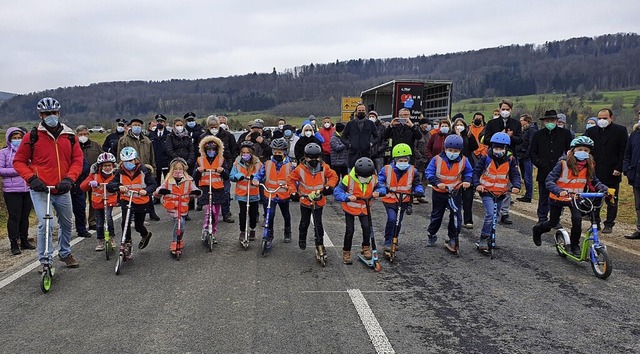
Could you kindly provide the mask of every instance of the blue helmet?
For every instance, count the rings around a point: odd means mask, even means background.
[[[500,144],[505,145],[510,145],[510,139],[509,135],[503,132],[499,132],[494,134],[491,138],[490,143]]]
[[[453,134],[446,137],[445,142],[444,141],[445,148],[449,148],[462,150],[464,145],[464,142],[462,137],[458,135]]]

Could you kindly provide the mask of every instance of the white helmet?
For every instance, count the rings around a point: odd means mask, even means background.
[[[38,102],[37,107],[38,112],[55,112],[60,111],[60,103],[55,99],[50,97],[47,97],[43,98]]]
[[[120,155],[120,160],[123,161],[129,161],[133,160],[137,158],[137,151],[132,147],[125,147],[121,150]]]
[[[97,159],[97,164],[101,164],[107,162],[116,163],[116,158],[113,154],[106,152],[101,154],[100,154]]]

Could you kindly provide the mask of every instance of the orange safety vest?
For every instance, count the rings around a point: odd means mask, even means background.
[[[101,183],[109,183],[114,177],[113,173],[106,178],[103,177],[101,173],[96,173],[93,178],[99,183],[98,187],[92,188],[91,197],[92,207],[97,210],[103,210],[104,206],[103,197],[104,187]],[[107,202],[107,206],[111,207],[118,205],[117,198],[117,193],[111,193],[107,191],[106,196]]]
[[[587,168],[583,168],[583,169],[579,171],[578,175],[575,175],[571,169],[567,165],[566,161],[562,159],[561,164],[562,168],[560,176],[556,183],[558,187],[570,193],[579,193],[583,192],[585,187],[587,183]],[[571,200],[570,196],[562,197],[550,192],[549,197],[552,199],[559,201],[569,201]]]
[[[131,177],[125,172],[120,173],[120,183],[124,186],[131,190],[138,191],[146,188],[145,179],[145,173],[140,169],[135,177]],[[141,205],[146,204],[150,201],[149,195],[141,196],[137,194],[133,194],[132,199],[132,203],[137,205]],[[120,199],[127,202],[129,201],[128,193],[120,193]]]
[[[273,161],[269,160],[265,163],[265,184],[269,190],[277,189],[280,185],[284,186],[276,192],[275,196],[281,200],[285,200],[289,199],[290,195],[287,189],[287,182],[291,168],[291,162],[285,163],[282,165],[279,171],[277,171],[276,165]],[[265,194],[268,198],[268,192],[267,194],[265,190]]]
[[[189,208],[190,195],[189,194],[192,189],[192,184],[195,183],[191,180],[183,180],[179,184],[173,183],[168,184],[167,189],[169,189],[171,194],[164,195],[162,198],[163,207],[168,211],[175,211],[179,212],[182,217],[188,214]]]
[[[392,192],[407,194],[411,194],[412,190],[412,185],[415,173],[415,167],[411,166],[398,180],[396,173],[391,165],[386,165],[384,168],[386,179],[385,185],[387,189],[387,194],[381,199],[383,203],[395,204],[399,196]],[[410,198],[406,195],[403,199],[403,202],[409,202]]]
[[[479,148],[475,150],[474,153],[477,157],[488,154],[487,153],[487,145],[484,145],[480,140],[480,135],[484,129],[486,127],[484,126],[476,127],[475,125],[471,124],[470,126],[469,124],[471,134],[473,135],[478,143]]]
[[[198,166],[203,167],[204,170],[201,177],[198,185],[201,187],[207,187],[211,185],[213,189],[220,189],[224,188],[223,178],[222,180],[220,173],[214,171],[209,173],[207,170],[215,170],[223,165],[224,160],[221,155],[217,155],[210,164],[208,159],[202,156],[198,158]]]
[[[486,189],[496,195],[500,195],[506,192],[508,188],[509,178],[509,169],[510,171],[509,158],[503,163],[497,167],[495,162],[488,157],[489,161],[489,165],[485,168],[484,172],[480,177],[480,184]]]
[[[436,186],[432,186],[435,191],[443,193],[447,193],[449,188],[459,189],[462,181],[462,173],[466,165],[466,157],[462,156],[461,161],[452,164],[450,169],[445,160],[439,155],[435,156],[436,172],[436,176],[441,183],[445,184],[445,189],[441,189]]]
[[[236,182],[235,195],[241,197],[247,197],[248,183],[252,183],[248,178],[250,175],[255,175],[259,172],[262,167],[262,162],[259,161],[256,163],[251,171],[247,170],[246,166],[239,163],[239,156],[234,163],[234,165],[237,171],[245,176],[247,179],[242,181]],[[259,187],[252,186],[251,188],[250,197],[259,195]]]
[[[325,175],[325,166],[323,166],[322,170],[314,174],[310,172],[307,168],[303,167],[299,168],[300,174],[300,179],[298,185],[298,189],[301,194],[306,196],[310,194],[315,191],[323,191],[325,186],[327,182]],[[326,199],[323,195],[320,200],[315,202],[317,207],[323,207],[326,203]],[[300,198],[300,204],[311,207],[311,202],[306,198]]]
[[[364,186],[364,191],[363,191],[359,182],[354,179],[350,174],[345,177],[348,178],[347,191],[358,198],[371,198],[375,187],[377,184],[377,176],[373,175],[371,180],[368,184]],[[342,202],[342,209],[349,214],[354,216],[361,215],[367,215],[367,210],[366,206],[365,201],[361,200],[357,200],[352,202],[353,201]],[[369,206],[373,205],[372,204],[372,199],[369,200]]]

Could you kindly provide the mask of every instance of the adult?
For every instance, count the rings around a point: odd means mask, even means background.
[[[640,239],[640,122],[633,126],[633,130],[629,137],[625,150],[623,162],[623,173],[627,177],[629,185],[632,185],[634,196],[634,202],[636,213],[636,231],[630,235],[625,235],[626,238],[631,239]]]
[[[103,143],[102,147],[102,151],[111,153],[115,155],[118,149],[117,148],[119,140],[124,136],[126,130],[126,126],[128,122],[123,118],[117,118],[116,121],[116,131],[108,135]]]
[[[543,124],[538,131],[533,134],[529,149],[529,156],[533,165],[537,167],[538,171],[536,179],[538,186],[538,200],[537,213],[538,223],[546,222],[549,218],[549,192],[546,187],[546,178],[553,169],[560,158],[569,150],[572,139],[568,130],[557,127],[557,114],[555,110],[546,110],[541,120]]]
[[[58,101],[48,96],[40,100],[36,106],[41,120],[37,127],[25,135],[16,153],[13,166],[23,179],[29,183],[31,197],[38,220],[38,237],[37,241],[38,257],[41,264],[53,264],[53,237],[48,237],[48,246],[49,254],[45,254],[45,220],[47,205],[48,186],[55,186],[51,191],[51,204],[57,215],[59,227],[58,240],[58,257],[70,268],[76,268],[80,265],[72,254],[70,245],[73,213],[70,191],[74,183],[81,174],[83,165],[83,154],[72,129],[59,122],[60,112],[61,107]],[[53,223],[49,223],[49,235],[53,235]]]
[[[287,154],[290,160],[296,165],[298,163],[295,159],[295,146],[298,140],[299,140],[299,136],[295,134],[295,129],[292,125],[286,124],[283,127],[283,137],[287,140],[288,144],[288,149]]]
[[[305,121],[302,126],[300,139],[299,137],[294,148],[295,161],[300,164],[305,155],[304,150],[307,145],[311,143],[315,143],[322,147],[324,144],[318,138],[315,134],[313,126],[309,121]]]
[[[592,127],[598,126],[597,125],[597,121],[598,121],[597,117],[590,117],[586,120],[585,125],[585,131]]]
[[[348,169],[354,166],[355,161],[361,157],[371,157],[371,148],[380,138],[374,123],[367,119],[366,107],[363,103],[357,104],[355,118],[347,123],[341,137],[343,142],[348,148]]]
[[[430,138],[427,143],[425,151],[425,154],[428,160],[430,160],[434,157],[440,154],[444,149],[444,142],[447,136],[450,134],[451,124],[448,119],[444,118],[438,122],[438,128],[435,132],[435,134],[432,133]]]
[[[185,125],[185,129],[187,130],[188,134],[192,141],[193,148],[195,152],[196,158],[199,154],[199,144],[201,137],[205,132],[204,128],[198,123],[196,121],[196,114],[193,112],[189,112],[184,115]]]
[[[332,166],[331,161],[332,163],[331,156],[331,149],[330,140],[333,135],[335,131],[335,127],[334,127],[330,117],[324,116],[322,122],[322,126],[319,130],[320,134],[324,140],[321,145],[322,149],[322,155],[323,153],[322,159],[327,165]]]
[[[348,174],[347,164],[348,156],[348,151],[346,146],[340,139],[345,126],[344,124],[339,122],[335,125],[335,130],[332,137],[330,138],[331,154],[331,160],[333,165],[331,167],[336,173],[341,181],[342,177]]]
[[[79,125],[76,129],[76,134],[85,160],[89,166],[91,166],[96,163],[99,155],[104,152],[100,144],[92,140],[88,128],[84,125]],[[89,202],[88,225],[88,230],[96,230],[96,217],[95,210]],[[85,176],[82,177],[72,190],[72,200],[75,201],[75,195],[84,196],[86,202],[87,193],[81,191],[79,187],[80,182],[84,181]],[[86,206],[81,209],[83,214]],[[76,231],[79,231],[76,226]],[[90,193],[89,195],[89,201],[90,199]]]
[[[424,190],[426,190],[428,182],[424,173],[429,162],[429,160],[426,155],[426,145],[430,138],[430,121],[423,117],[418,123],[420,134],[421,132],[421,138],[416,141],[413,150],[413,155],[417,172],[417,175]],[[418,197],[413,201],[420,203],[427,203],[427,200],[423,197]]]
[[[17,255],[21,254],[21,249],[36,249],[28,240],[29,222],[29,217],[32,207],[32,203],[29,191],[29,187],[26,182],[17,172],[13,166],[14,159],[17,151],[22,142],[22,139],[25,133],[15,126],[7,129],[5,136],[6,140],[7,146],[0,151],[0,177],[2,177],[2,183],[3,195],[8,214],[7,229],[12,254]],[[19,240],[20,246],[17,245]]]
[[[510,146],[508,148],[511,153],[515,155],[517,146],[522,144],[522,129],[521,124],[518,120],[511,117],[511,113],[513,108],[513,104],[510,100],[504,99],[498,105],[500,112],[500,118],[494,119],[486,123],[483,143],[486,145],[490,144],[491,138],[496,132],[503,132],[509,135],[511,142]],[[501,217],[500,222],[508,225],[513,223],[509,217],[509,211],[511,203],[511,197],[509,192],[507,194],[503,201],[500,212]]]
[[[283,118],[279,118],[277,121],[277,130],[283,133],[283,137],[284,135],[284,126],[287,124],[285,119]]]
[[[157,127],[157,121],[155,120],[151,120],[147,122],[147,129],[145,133],[148,136],[152,133],[156,131]]]
[[[628,137],[627,127],[614,123],[614,117],[612,111],[607,108],[603,108],[598,113],[597,117],[598,119],[597,126],[587,130],[584,135],[590,138],[594,141],[594,146],[591,152],[596,164],[596,175],[601,182],[610,188],[615,188],[615,200],[618,201],[619,190],[621,180],[624,155]],[[618,208],[618,202],[607,204],[607,213],[602,230],[602,234],[607,234],[612,233],[612,229],[615,224]],[[599,227],[601,220],[599,208],[596,214],[596,221]]]
[[[222,129],[228,131],[229,131],[228,120],[229,119],[225,116],[218,116],[219,125],[220,129]]]
[[[410,147],[414,146],[416,141],[420,139],[422,135],[419,130],[418,126],[411,121],[411,113],[409,109],[405,108],[401,108],[398,112],[398,117],[392,119],[390,126],[385,129],[381,139],[384,141],[388,139],[391,140],[389,144],[392,150],[394,146],[402,143],[406,144]],[[411,161],[413,164],[413,156],[411,156]]]
[[[254,155],[258,157],[263,164],[268,159],[270,159],[271,155],[270,141],[266,138],[265,133],[263,130],[264,126],[259,120],[255,120],[250,126],[250,130],[240,135],[237,141],[237,146],[239,151],[241,144],[245,141],[249,141],[253,143],[253,147]]]
[[[480,112],[476,112],[473,117],[472,123],[469,127],[469,131],[473,136],[478,143],[478,147],[473,153],[473,159],[477,162],[480,157],[487,154],[487,146],[483,144],[479,143],[484,133],[484,129],[486,124],[484,115]]]
[[[371,150],[371,157],[374,163],[376,171],[381,171],[385,164],[385,154],[388,150],[388,141],[384,141],[380,138],[376,143],[372,145]],[[378,117],[378,113],[372,109],[368,114],[368,119],[375,123],[376,131],[381,138],[386,128],[382,121]]]
[[[156,122],[156,129],[147,136],[151,141],[154,152],[155,164],[156,164],[155,177],[156,181],[158,184],[162,183],[163,179],[166,175],[168,173],[170,160],[166,152],[166,139],[171,132],[166,123],[167,118],[161,114],[156,114],[154,118]],[[156,200],[156,204],[158,204],[160,200]]]
[[[186,128],[184,118],[176,117],[173,122],[173,128],[171,133],[165,140],[166,153],[169,160],[172,160],[176,158],[183,158],[186,162],[188,167],[187,174],[192,175],[196,157],[192,139],[189,135],[189,132]]]
[[[219,118],[214,115],[210,115],[207,119],[207,130],[201,139],[201,140],[208,136],[212,136],[217,138],[223,143],[223,153],[224,165],[228,167],[227,170],[232,166],[235,158],[238,154],[235,138],[230,132],[220,128]],[[230,223],[234,222],[230,209],[230,192],[231,182],[227,179],[223,179],[225,201],[222,203],[221,210],[224,222]],[[203,206],[198,206],[197,210],[201,210]]]
[[[522,143],[516,147],[516,158],[517,158],[521,176],[524,182],[525,190],[524,196],[516,199],[521,202],[531,203],[533,195],[533,166],[529,154],[529,150],[534,133],[538,130],[536,123],[532,121],[532,116],[526,113],[521,115],[520,122],[522,129]]]

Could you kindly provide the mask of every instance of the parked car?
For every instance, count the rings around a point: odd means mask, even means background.
[[[100,125],[96,125],[91,128],[87,129],[92,133],[104,133],[107,131]]]

